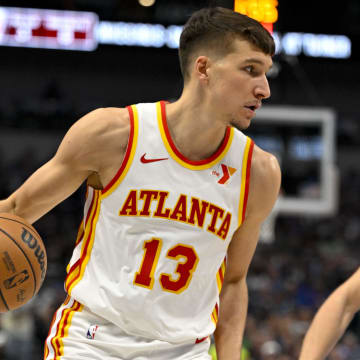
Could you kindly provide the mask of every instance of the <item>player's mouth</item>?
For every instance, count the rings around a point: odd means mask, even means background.
[[[260,102],[252,102],[254,103],[250,103],[246,105],[245,104],[245,108],[246,108],[254,112],[259,108],[260,108],[261,104]]]
[[[256,110],[259,108],[260,108],[261,104],[258,102],[256,103],[249,104],[244,106],[246,110],[247,109],[252,115],[254,115]]]

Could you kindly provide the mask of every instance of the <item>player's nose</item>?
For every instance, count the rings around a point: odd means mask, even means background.
[[[264,76],[259,82],[255,88],[255,96],[259,99],[266,99],[270,97],[271,95],[270,87],[266,76]]]

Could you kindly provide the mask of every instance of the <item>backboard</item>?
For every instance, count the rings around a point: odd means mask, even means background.
[[[284,106],[266,106],[258,110],[257,115],[249,129],[244,132],[252,138],[259,147],[274,154],[278,158],[282,171],[282,184],[281,195],[276,205],[276,212],[297,215],[302,214],[328,216],[335,214],[337,209],[337,175],[335,163],[336,146],[335,139],[335,114],[331,109],[323,108]]]
[[[325,108],[285,106],[265,106],[258,111],[250,128],[243,132],[252,138],[259,147],[275,155],[279,161],[282,171],[282,183],[280,196],[272,212],[263,225],[260,238],[264,242],[273,242],[275,223],[278,214],[313,216],[333,216],[337,211],[338,196],[337,173],[335,162],[336,150],[335,134],[335,113],[331,109]]]

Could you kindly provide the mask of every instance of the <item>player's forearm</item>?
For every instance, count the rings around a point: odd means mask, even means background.
[[[0,200],[0,213],[14,213],[15,211],[15,202],[12,197],[9,197],[9,198],[2,200]]]
[[[218,360],[240,360],[242,341],[248,305],[248,292],[245,278],[237,283],[224,284],[221,295],[219,319],[216,330],[214,334],[216,348]]]
[[[11,196],[6,199],[0,201],[0,213],[8,213],[16,215],[21,217],[28,221],[29,223],[33,223],[35,219],[33,217],[36,213],[36,209],[33,205],[33,208],[30,207],[31,203],[29,200],[28,202],[22,201],[23,202],[17,200],[16,193],[14,193]]]
[[[323,360],[328,355],[339,339],[342,336],[354,315],[354,312],[347,306],[345,297],[341,295],[341,291],[338,290],[332,294],[319,310],[314,319],[305,337],[301,351],[299,360]]]

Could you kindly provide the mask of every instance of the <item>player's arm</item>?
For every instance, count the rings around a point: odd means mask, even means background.
[[[0,201],[0,212],[14,213],[32,223],[41,217],[77,190],[84,181],[92,174],[101,174],[115,162],[120,166],[128,138],[129,130],[128,114],[126,109],[118,109],[109,108],[95,110],[78,120],[69,130],[62,141],[54,157],[36,171],[12,194],[5,200]]]
[[[323,359],[328,355],[347,328],[354,315],[360,308],[360,268],[352,276],[332,293],[320,308],[316,314],[306,335],[301,349],[300,360],[318,360]]]
[[[216,330],[214,334],[217,354],[219,360],[240,360],[241,347],[244,328],[247,313],[248,299],[248,293],[246,281],[246,275],[258,241],[261,224],[269,214],[275,203],[279,192],[281,177],[280,169],[277,161],[275,157],[255,146],[251,167],[249,196],[245,219],[243,223],[235,233],[228,249],[227,258],[227,265],[222,290],[220,296],[220,308],[219,319]]]

